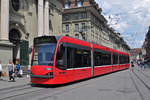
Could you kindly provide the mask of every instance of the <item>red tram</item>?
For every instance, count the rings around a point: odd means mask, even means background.
[[[55,37],[57,36],[41,36],[43,37],[38,37],[34,39],[34,45],[32,53],[31,70],[31,83],[36,84],[63,84],[71,82],[96,76],[112,72],[129,68],[130,64],[129,58],[129,54],[115,50],[102,46],[95,44],[94,44],[80,40],[65,36]]]

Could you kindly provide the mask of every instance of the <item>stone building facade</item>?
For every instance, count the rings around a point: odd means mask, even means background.
[[[30,56],[33,43],[33,38],[38,36],[47,35],[58,35],[62,33],[62,11],[63,5],[62,0],[0,0],[0,55],[1,53],[0,59],[4,65],[5,64],[8,63],[8,60],[11,59],[15,60],[16,58],[20,59],[20,63],[23,65],[28,65],[29,63]]]
[[[133,60],[137,59],[141,59],[141,55],[142,49],[140,48],[134,48],[130,50],[131,58]]]
[[[145,40],[142,47],[142,51],[143,57],[145,60],[149,60],[150,62],[150,26],[148,30],[148,31],[145,37]]]
[[[81,39],[91,42],[99,44],[105,46],[122,51],[127,52],[129,52],[129,48],[125,41],[120,36],[120,34],[116,33],[113,29],[108,26],[107,21],[101,13],[102,11],[102,9],[98,7],[98,4],[94,1],[96,0],[64,0],[64,4],[63,21],[63,33],[66,35]]]

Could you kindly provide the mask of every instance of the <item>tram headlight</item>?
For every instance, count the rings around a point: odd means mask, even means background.
[[[52,68],[45,68],[45,70],[49,70],[48,71],[52,70]]]
[[[53,77],[53,72],[50,72],[45,75],[47,75]]]

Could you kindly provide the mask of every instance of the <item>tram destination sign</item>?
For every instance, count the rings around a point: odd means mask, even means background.
[[[46,43],[57,43],[56,37],[52,36],[44,36],[40,37],[34,38],[34,45]]]

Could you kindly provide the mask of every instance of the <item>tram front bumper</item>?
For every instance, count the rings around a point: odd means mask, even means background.
[[[31,74],[30,77],[33,78],[42,78],[46,79],[53,78],[53,75],[35,75]]]

